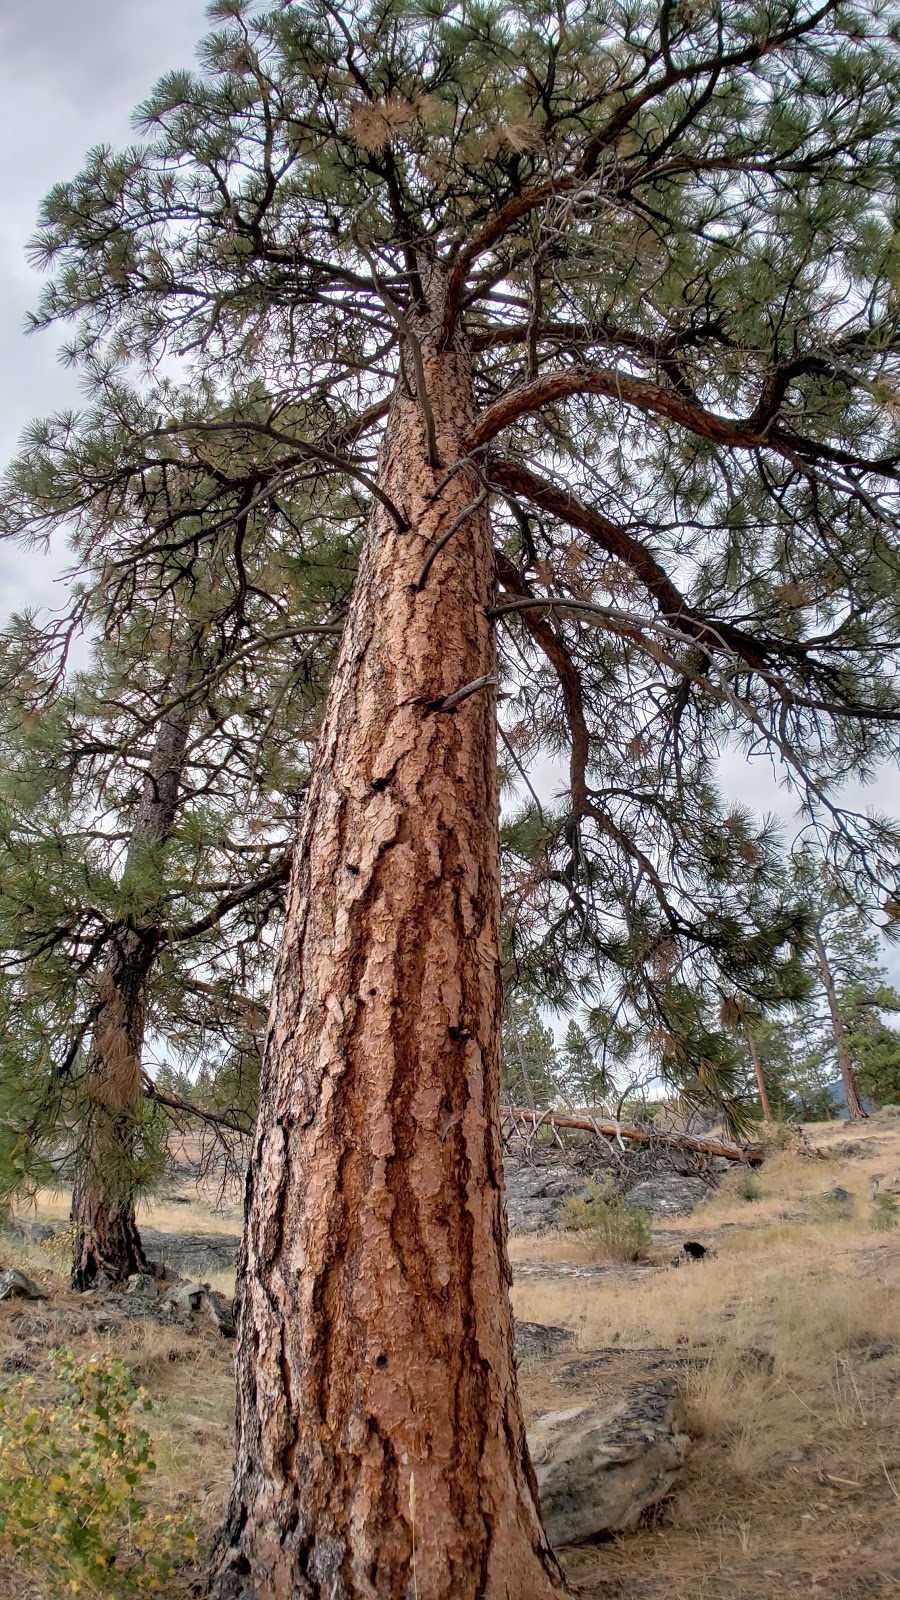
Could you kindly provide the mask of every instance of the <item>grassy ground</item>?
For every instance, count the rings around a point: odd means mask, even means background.
[[[883,1228],[871,1197],[900,1179],[900,1122],[878,1117],[856,1136],[833,1126],[810,1130],[819,1159],[788,1151],[773,1157],[749,1183],[746,1171],[729,1173],[716,1196],[687,1219],[661,1226],[655,1234],[654,1271],[614,1268],[600,1277],[521,1276],[512,1293],[519,1317],[570,1326],[583,1352],[607,1347],[616,1357],[585,1371],[579,1392],[557,1378],[557,1363],[535,1365],[521,1374],[527,1414],[613,1397],[667,1358],[679,1367],[694,1444],[682,1481],[670,1501],[634,1533],[563,1553],[569,1578],[584,1600],[781,1600],[784,1596],[839,1600],[900,1594],[900,1228]],[[194,1337],[136,1321],[115,1337],[115,1350],[149,1392],[158,1471],[153,1491],[162,1514],[187,1499],[207,1531],[223,1507],[231,1467],[232,1348],[201,1328]],[[3,1246],[3,1265],[20,1264],[54,1288],[53,1307],[79,1312],[79,1301],[64,1290],[64,1262],[53,1250]],[[20,1321],[34,1310],[20,1302],[0,1305],[0,1367],[25,1353],[39,1364],[53,1333],[22,1339]],[[557,1235],[511,1240],[513,1261],[521,1264],[583,1262],[589,1253],[577,1238]],[[234,1223],[200,1203],[157,1207],[146,1216],[154,1227],[193,1233],[228,1231]],[[2,1600],[44,1600],[19,1572],[0,1564]],[[672,1266],[684,1237],[700,1239],[717,1252],[696,1265]],[[112,1337],[90,1331],[66,1339],[80,1352],[105,1347]],[[850,1137],[873,1143],[866,1158],[828,1154]],[[38,1215],[64,1220],[65,1204],[58,1197],[40,1197]],[[823,1197],[838,1185],[852,1196],[841,1205]],[[170,1591],[185,1594],[188,1573]]]
[[[526,1279],[513,1289],[518,1316],[569,1325],[582,1348],[621,1346],[624,1358],[591,1380],[598,1398],[639,1377],[652,1349],[687,1358],[682,1380],[694,1446],[681,1484],[669,1503],[638,1532],[565,1554],[567,1571],[583,1595],[602,1600],[782,1600],[783,1595],[838,1600],[900,1593],[900,1229],[880,1230],[872,1195],[875,1175],[880,1193],[900,1174],[900,1126],[874,1118],[864,1137],[876,1147],[866,1159],[827,1155],[848,1133],[827,1127],[810,1130],[824,1160],[785,1154],[772,1158],[749,1186],[746,1173],[729,1174],[717,1195],[691,1216],[657,1230],[660,1254],[671,1261],[685,1237],[697,1238],[717,1252],[702,1262],[631,1281],[614,1271],[602,1279]],[[525,1406],[538,1411],[573,1404],[570,1387],[553,1392],[552,1372],[535,1369],[524,1377]],[[514,1240],[516,1260],[579,1260],[585,1253],[576,1240]],[[854,1197],[841,1206],[823,1196],[837,1186]]]

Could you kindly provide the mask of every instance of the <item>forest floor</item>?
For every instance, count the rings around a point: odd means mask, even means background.
[[[651,1263],[574,1276],[587,1254],[575,1235],[513,1237],[514,1305],[520,1319],[567,1326],[576,1339],[556,1360],[524,1363],[520,1376],[526,1415],[616,1399],[624,1389],[670,1370],[678,1375],[693,1444],[675,1492],[633,1532],[560,1552],[574,1592],[585,1600],[851,1600],[900,1594],[900,1233],[872,1197],[900,1184],[900,1119],[881,1114],[856,1131],[838,1123],[807,1128],[814,1154],[788,1150],[770,1157],[758,1173],[729,1171],[716,1194],[690,1216],[657,1226]],[[114,1334],[79,1328],[79,1299],[64,1288],[64,1259],[57,1249],[3,1240],[0,1266],[19,1265],[51,1289],[53,1313],[41,1344],[43,1303],[7,1302],[0,1305],[0,1382],[17,1383],[24,1348],[37,1389],[47,1381],[41,1358],[66,1328],[60,1313],[71,1312],[70,1344],[79,1356],[112,1347],[148,1392],[157,1468],[150,1491],[160,1518],[190,1506],[202,1541],[222,1512],[230,1478],[233,1405],[232,1346],[202,1326],[191,1336],[141,1319],[117,1326]],[[219,1234],[238,1228],[237,1202],[226,1197],[223,1215],[201,1199],[152,1207],[143,1220],[166,1233]],[[42,1588],[0,1560],[1,1600],[45,1600]],[[702,1262],[673,1266],[685,1238],[700,1240],[711,1252]],[[65,1197],[41,1196],[36,1211],[41,1220],[65,1221]],[[168,1600],[188,1594],[195,1573],[187,1570],[158,1593]],[[226,1293],[232,1280],[222,1270],[204,1275]],[[833,1189],[846,1190],[849,1200],[827,1198]]]

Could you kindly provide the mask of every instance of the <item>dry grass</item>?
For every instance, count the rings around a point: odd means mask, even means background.
[[[872,1265],[883,1258],[886,1272],[897,1256],[893,1236],[866,1236],[866,1263],[858,1266],[859,1242],[851,1224],[760,1230],[753,1235],[725,1235],[718,1255],[685,1267],[663,1269],[632,1284],[613,1275],[593,1280],[527,1280],[513,1287],[515,1313],[526,1320],[558,1322],[573,1327],[583,1348],[620,1343],[633,1346],[683,1345],[706,1346],[725,1334],[737,1343],[765,1345],[787,1369],[829,1351],[839,1353],[864,1334],[883,1341],[900,1340],[900,1298],[872,1277]]]
[[[900,1125],[879,1119],[855,1136],[834,1126],[814,1133],[824,1146],[856,1136],[876,1141],[877,1157],[813,1161],[787,1153],[771,1159],[757,1176],[759,1197],[748,1202],[738,1192],[746,1173],[729,1174],[719,1193],[688,1220],[660,1226],[658,1270],[612,1269],[606,1276],[522,1278],[512,1292],[519,1317],[572,1326],[582,1350],[608,1346],[623,1352],[577,1392],[562,1389],[551,1364],[535,1364],[522,1376],[523,1398],[529,1415],[594,1396],[603,1401],[646,1373],[662,1348],[680,1370],[694,1447],[677,1494],[644,1527],[602,1544],[562,1553],[582,1600],[840,1600],[900,1595],[900,1228],[879,1234],[872,1229],[871,1175],[900,1172]],[[233,1405],[232,1349],[203,1326],[192,1336],[136,1320],[115,1333],[116,1350],[150,1393],[161,1505],[187,1495],[209,1530],[222,1512],[230,1473]],[[513,1263],[583,1264],[588,1257],[578,1239],[556,1234],[511,1239]],[[146,1219],[166,1231],[197,1233],[232,1230],[200,1200],[191,1204],[148,1207]],[[54,1290],[54,1306],[76,1310],[80,1302],[64,1289],[65,1264],[51,1252],[16,1243],[17,1263]],[[694,1265],[666,1266],[685,1235],[704,1239],[718,1254]],[[21,1309],[0,1305],[0,1361],[22,1345],[14,1326]],[[845,1217],[820,1202],[823,1191],[839,1184],[855,1197]],[[0,1565],[0,1600],[33,1600],[20,1575],[13,1582]],[[67,1202],[41,1196],[38,1215],[65,1221]],[[114,1336],[91,1333],[65,1341],[80,1349],[101,1347]],[[216,1271],[209,1280],[228,1295],[233,1275]]]
[[[576,1233],[568,1233],[560,1230],[539,1234],[514,1235],[509,1238],[509,1254],[512,1264],[538,1262],[555,1264],[559,1263],[581,1265],[590,1263],[592,1259],[589,1249]]]
[[[900,1594],[900,1231],[872,1232],[871,1176],[900,1168],[900,1130],[878,1119],[857,1135],[877,1142],[877,1156],[819,1162],[778,1155],[758,1174],[760,1198],[746,1202],[736,1193],[743,1175],[731,1174],[718,1195],[689,1219],[660,1229],[670,1248],[688,1233],[714,1246],[719,1254],[693,1266],[668,1267],[645,1279],[527,1280],[513,1290],[519,1315],[573,1326],[582,1347],[622,1347],[623,1378],[634,1379],[644,1349],[661,1346],[686,1359],[682,1383],[694,1449],[675,1497],[634,1534],[564,1553],[568,1573],[588,1600],[806,1600],[851,1600]],[[819,1197],[837,1184],[855,1196],[847,1215],[838,1218]],[[536,1408],[564,1403],[550,1392],[546,1375]],[[830,1145],[850,1138],[845,1128],[828,1128],[821,1142]],[[524,1259],[535,1260],[534,1241],[528,1240]]]
[[[141,1202],[137,1211],[139,1223],[164,1232],[199,1234],[219,1234],[240,1232],[241,1212],[231,1203],[215,1209],[199,1195],[181,1203],[162,1198]],[[26,1218],[63,1225],[69,1221],[71,1199],[69,1191],[40,1190],[29,1205],[19,1205],[19,1214]]]
[[[144,1227],[154,1227],[164,1234],[233,1234],[240,1231],[240,1213],[230,1204],[216,1211],[198,1195],[185,1203],[174,1203],[169,1200],[144,1200],[138,1207],[138,1222],[143,1222]],[[30,1205],[18,1205],[19,1216],[41,1222],[58,1222],[63,1226],[69,1221],[70,1195],[65,1189],[39,1189]]]

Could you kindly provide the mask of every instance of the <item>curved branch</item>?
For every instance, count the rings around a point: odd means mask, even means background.
[[[505,491],[524,497],[537,507],[582,532],[601,548],[628,567],[640,580],[657,603],[666,619],[677,623],[700,643],[713,647],[724,644],[754,667],[760,668],[766,660],[766,645],[727,623],[704,618],[695,612],[656,559],[637,539],[579,500],[571,493],[538,476],[522,465],[507,459],[488,458],[487,475],[490,482]]]
[[[616,400],[650,416],[663,417],[716,444],[737,449],[769,448],[804,462],[827,460],[842,466],[874,471],[889,477],[899,476],[895,457],[867,459],[773,426],[773,406],[778,404],[799,365],[792,363],[789,369],[780,369],[770,378],[756,407],[746,419],[732,419],[706,409],[684,394],[614,368],[572,368],[546,375],[507,393],[482,413],[462,442],[467,452],[483,447],[522,416],[576,395],[595,395]],[[811,370],[804,363],[800,370]]]
[[[228,912],[287,881],[290,875],[292,860],[292,851],[288,850],[269,872],[236,890],[222,897],[208,913],[183,927],[170,927],[161,929],[159,937],[160,942],[179,943],[195,937],[215,927]]]

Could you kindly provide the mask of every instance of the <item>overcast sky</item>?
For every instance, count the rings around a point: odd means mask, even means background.
[[[196,42],[207,30],[204,0],[32,0],[0,0],[0,403],[0,460],[8,462],[29,419],[78,402],[77,380],[57,362],[58,337],[52,332],[26,336],[23,331],[26,313],[35,306],[41,280],[26,264],[25,247],[35,227],[40,203],[53,183],[76,174],[88,149],[99,143],[128,143],[131,113],[165,70],[192,64]],[[3,612],[52,597],[52,573],[59,570],[60,557],[47,560],[0,551],[0,604]]]

